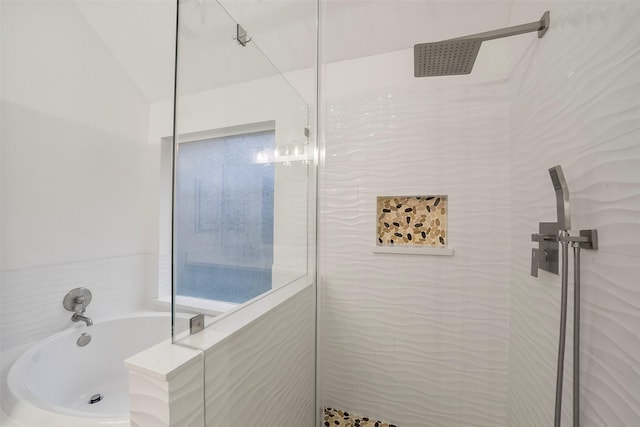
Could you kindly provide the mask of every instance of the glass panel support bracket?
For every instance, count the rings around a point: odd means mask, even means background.
[[[246,47],[247,44],[252,41],[252,37],[249,37],[246,30],[239,24],[237,24],[236,29],[236,37],[234,38],[242,47]]]
[[[190,335],[196,334],[204,329],[204,314],[199,314],[189,319],[190,327]]]

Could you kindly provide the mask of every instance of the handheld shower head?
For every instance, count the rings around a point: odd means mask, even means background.
[[[567,231],[571,228],[570,207],[570,197],[568,187],[560,164],[549,169],[550,176],[556,193],[558,225],[559,230]]]

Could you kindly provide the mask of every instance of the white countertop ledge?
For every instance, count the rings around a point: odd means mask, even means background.
[[[160,380],[167,381],[197,363],[203,360],[203,353],[217,345],[241,329],[247,326],[266,314],[272,309],[311,285],[311,277],[305,276],[274,291],[259,297],[247,304],[213,318],[212,322],[201,331],[191,336],[187,330],[176,337],[176,343],[172,344],[171,340],[166,340],[125,360],[124,364],[128,369]]]
[[[168,381],[181,372],[198,363],[203,359],[203,354],[201,350],[172,344],[170,338],[125,360],[124,365],[130,370],[155,378],[165,381]]]

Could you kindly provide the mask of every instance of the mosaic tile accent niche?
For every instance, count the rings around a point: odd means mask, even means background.
[[[442,247],[447,245],[447,196],[441,195],[431,196],[377,196],[377,246],[417,246]]]

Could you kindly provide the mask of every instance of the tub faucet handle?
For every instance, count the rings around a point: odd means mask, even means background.
[[[76,288],[68,292],[65,296],[63,301],[63,305],[66,310],[74,313],[70,319],[74,322],[83,321],[87,326],[91,326],[93,322],[91,318],[84,316],[85,311],[92,299],[92,294],[88,289],[80,287],[81,288]]]
[[[82,288],[76,288],[68,292],[65,296],[63,301],[63,305],[66,310],[79,314],[84,313],[87,307],[90,303],[92,299],[92,294],[88,289],[80,287]]]
[[[74,298],[74,304],[73,311],[76,313],[84,313],[86,309],[86,299],[84,295],[80,295]]]

